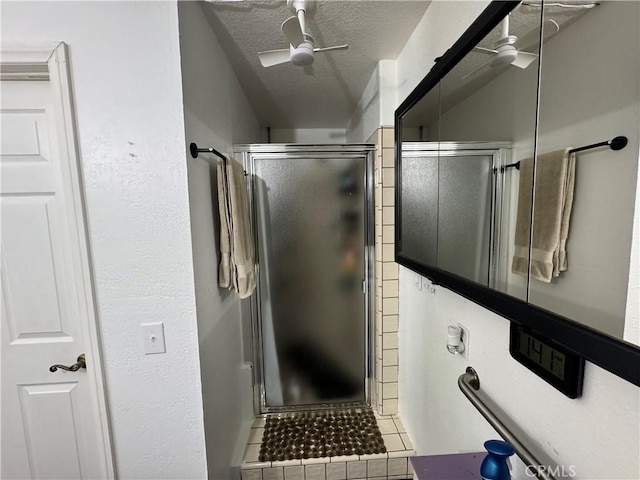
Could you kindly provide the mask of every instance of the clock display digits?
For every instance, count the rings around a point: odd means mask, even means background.
[[[563,381],[565,370],[565,355],[546,345],[523,331],[520,331],[519,351],[528,358]]]
[[[565,355],[558,352],[552,349],[550,353],[551,358],[550,363],[550,368],[551,372],[562,380],[564,379],[565,367]]]
[[[543,357],[543,345],[538,341],[532,337],[528,336],[529,351],[528,356],[536,361],[539,365],[544,366]]]
[[[509,351],[512,357],[570,398],[577,398],[581,395],[584,372],[584,358],[581,357],[533,331],[512,323],[510,333]]]

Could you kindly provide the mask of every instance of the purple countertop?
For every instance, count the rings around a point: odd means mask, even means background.
[[[480,473],[480,466],[487,452],[479,453],[452,454],[444,455],[418,456],[409,458],[415,471],[415,478],[419,480],[477,480],[481,478]]]

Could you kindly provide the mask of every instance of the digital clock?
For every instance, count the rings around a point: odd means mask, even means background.
[[[509,351],[512,357],[570,398],[577,398],[581,396],[584,373],[584,359],[553,341],[545,338],[531,330],[512,322],[510,330],[510,338]]]

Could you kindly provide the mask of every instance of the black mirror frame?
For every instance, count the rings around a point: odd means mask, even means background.
[[[597,331],[566,318],[468,280],[444,270],[417,262],[402,254],[401,243],[402,209],[401,204],[402,179],[401,164],[401,139],[402,117],[425,95],[439,83],[441,79],[471,51],[474,46],[499,24],[502,19],[518,5],[520,1],[493,1],[445,54],[438,59],[431,70],[395,111],[395,171],[396,186],[395,199],[395,262],[430,279],[434,284],[442,286],[511,321],[528,327],[541,335],[562,345],[592,363],[640,387],[640,347]]]

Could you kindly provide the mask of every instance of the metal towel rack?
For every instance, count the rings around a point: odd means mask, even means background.
[[[217,156],[225,162],[226,162],[227,158],[221,153],[212,147],[204,148],[198,148],[197,143],[190,143],[189,149],[192,157],[197,159],[199,153],[211,153]]]
[[[610,140],[579,147],[569,150],[569,153],[576,153],[581,151],[588,150],[605,146],[609,146],[611,150],[621,150],[626,146],[628,142],[628,138],[624,136],[618,136]],[[520,161],[514,163],[506,165],[501,168],[501,172],[509,168],[516,168],[518,171],[520,168]]]
[[[475,370],[471,367],[467,367],[466,372],[458,377],[458,385],[460,389],[473,405],[498,433],[503,437],[505,441],[512,445],[518,456],[530,467],[536,467],[532,470],[540,480],[554,480],[554,477],[549,474],[546,467],[542,464],[496,416],[478,396],[476,392],[480,387],[480,380]]]
[[[191,155],[194,159],[197,158],[199,153],[210,153],[215,155],[221,159],[224,167],[226,167],[228,159],[225,155],[221,153],[212,147],[202,148],[198,148],[197,144],[192,142],[189,147]],[[247,171],[243,170],[245,177],[249,176],[248,175]]]

